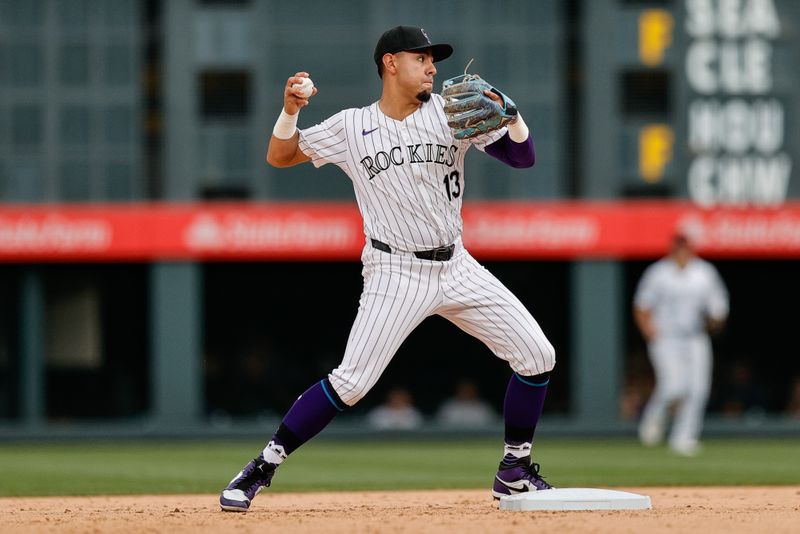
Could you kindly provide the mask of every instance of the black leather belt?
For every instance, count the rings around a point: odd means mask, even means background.
[[[412,252],[418,258],[433,261],[447,261],[451,259],[454,251],[455,246],[453,244],[444,246],[429,250]],[[384,252],[392,253],[392,248],[388,245],[375,239],[371,239],[371,243],[373,247]]]

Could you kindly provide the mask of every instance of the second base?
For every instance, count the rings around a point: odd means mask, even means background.
[[[635,510],[652,508],[650,497],[633,493],[615,490],[584,488],[558,488],[549,490],[537,491],[502,497],[499,506],[499,510],[519,511],[542,510]]]

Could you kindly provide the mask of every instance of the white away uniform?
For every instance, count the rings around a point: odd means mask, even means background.
[[[639,284],[634,299],[635,307],[650,311],[656,336],[649,341],[648,348],[656,379],[656,388],[644,411],[640,425],[640,436],[645,443],[658,441],[663,433],[669,406],[676,401],[681,401],[670,437],[670,445],[678,452],[692,452],[698,442],[711,383],[712,365],[711,343],[705,328],[706,317],[723,320],[727,317],[729,305],[727,291],[717,271],[709,262],[693,257],[682,270],[671,258],[664,258],[647,268]]]

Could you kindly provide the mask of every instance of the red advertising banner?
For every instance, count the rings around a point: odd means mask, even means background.
[[[562,259],[585,258],[653,258],[665,253],[674,234],[679,231],[689,236],[703,256],[721,258],[800,258],[800,203],[787,204],[777,208],[726,208],[704,209],[690,203],[666,201],[627,201],[623,202],[583,202],[464,205],[464,242],[477,255],[494,258],[547,258]]]
[[[242,203],[146,204],[48,204],[0,206],[0,262],[150,261],[357,260],[365,241],[360,217],[353,203]],[[689,203],[666,201],[620,201],[612,202],[467,202],[463,208],[465,244],[476,257],[487,259],[655,258],[665,252],[672,235],[679,229],[691,236],[704,256],[715,258],[800,258],[800,201],[773,208],[727,208],[703,209]]]

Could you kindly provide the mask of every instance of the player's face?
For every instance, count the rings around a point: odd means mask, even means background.
[[[674,259],[678,266],[682,268],[686,266],[692,258],[694,254],[692,248],[687,244],[683,244],[674,247],[672,253]]]
[[[677,235],[673,238],[671,255],[678,266],[682,268],[685,267],[694,255],[692,245],[688,239],[688,238],[682,235]]]
[[[426,50],[424,51],[408,52],[401,52],[396,54],[396,58],[398,69],[398,83],[411,94],[415,95],[416,99],[422,102],[426,102],[430,99],[433,88],[433,83],[434,77],[437,71],[433,61],[433,57],[430,51]]]

